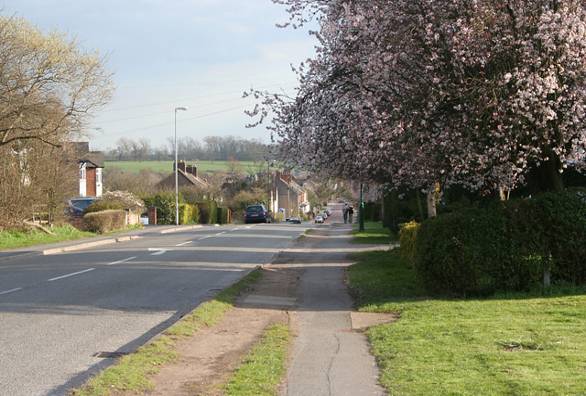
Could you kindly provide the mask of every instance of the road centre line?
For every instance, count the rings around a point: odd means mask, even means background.
[[[153,251],[155,252],[150,254],[153,256],[156,256],[164,254],[168,251],[164,249],[157,249],[149,248],[149,251]]]
[[[179,247],[187,245],[193,242],[194,241],[187,241],[187,242],[176,244],[175,246]]]
[[[110,266],[115,265],[116,265],[128,262],[137,258],[138,257],[134,256],[121,260],[112,262],[106,265]]]
[[[18,287],[20,288],[16,288],[8,290],[1,292],[0,291],[0,295],[4,295],[16,292],[22,290],[22,287]]]
[[[63,279],[77,275],[78,275],[89,272],[95,270],[95,268],[91,268],[85,270],[60,276],[54,278],[48,279],[48,282],[52,282],[54,281]]]

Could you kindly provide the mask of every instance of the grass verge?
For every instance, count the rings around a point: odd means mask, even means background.
[[[570,288],[556,288],[547,296],[534,293],[495,296],[488,299],[453,300],[426,298],[413,270],[402,260],[397,252],[371,252],[354,256],[357,264],[349,269],[349,282],[361,311],[376,312],[399,312],[401,317],[396,323],[371,328],[367,333],[381,370],[381,382],[390,394],[405,395],[445,394],[476,395],[513,394],[518,395],[563,395],[586,394],[586,298],[584,289]]]
[[[72,394],[78,396],[105,396],[119,392],[128,392],[143,393],[153,389],[153,385],[150,378],[159,371],[162,365],[172,362],[177,358],[176,346],[177,341],[185,337],[193,336],[200,328],[212,326],[219,322],[227,311],[232,308],[238,295],[260,279],[262,275],[261,271],[257,269],[235,284],[219,293],[214,299],[203,303],[153,340],[140,348],[135,352],[121,358],[112,366],[101,372],[87,382],[82,388],[74,390]]]
[[[353,233],[354,237],[352,241],[353,243],[372,244],[387,244],[397,238],[393,235],[392,235],[389,229],[384,227],[383,226],[382,222],[365,222],[365,231],[358,231],[358,224],[355,223]]]
[[[43,232],[35,230],[25,231],[14,231],[6,230],[0,232],[0,250],[26,247],[36,245],[60,242],[96,236],[96,234],[89,232],[80,231],[73,227],[68,225],[54,227],[50,230],[56,235],[50,235]]]
[[[290,334],[289,327],[285,324],[276,324],[269,327],[265,332],[259,343],[251,350],[226,386],[225,390],[227,396],[272,396],[277,394],[278,387],[286,370],[286,363],[288,351],[288,346],[290,342]]]

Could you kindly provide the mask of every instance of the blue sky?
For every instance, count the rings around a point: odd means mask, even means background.
[[[113,72],[117,89],[113,101],[96,115],[90,126],[92,147],[102,149],[112,146],[122,136],[131,138],[146,137],[155,145],[164,143],[173,133],[173,107],[188,106],[190,111],[179,114],[178,134],[199,139],[209,135],[231,135],[268,140],[269,135],[263,128],[247,129],[243,126],[250,120],[242,111],[253,106],[250,101],[241,99],[242,92],[250,87],[293,92],[297,79],[289,66],[298,64],[313,54],[314,40],[305,30],[279,29],[274,25],[288,20],[283,7],[266,0],[38,0],[0,0],[2,14],[23,17],[45,31],[58,30],[76,38],[84,49],[97,50],[107,57],[107,68]]]

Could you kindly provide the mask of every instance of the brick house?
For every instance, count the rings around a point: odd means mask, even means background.
[[[197,166],[193,165],[188,165],[183,161],[179,161],[178,172],[178,182],[179,188],[186,187],[195,187],[203,189],[207,189],[209,186],[206,180],[198,176]],[[173,173],[157,184],[157,188],[162,189],[171,189],[175,187],[175,166],[173,166]]]
[[[102,152],[89,150],[89,142],[72,142],[67,145],[68,152],[71,157],[71,162],[76,162],[78,167],[77,191],[79,197],[101,197],[103,192],[103,181],[104,155]]]

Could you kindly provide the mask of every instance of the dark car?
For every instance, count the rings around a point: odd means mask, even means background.
[[[264,205],[259,204],[255,205],[247,206],[245,216],[245,223],[271,223],[272,221],[270,213],[265,207]]]
[[[68,206],[67,211],[70,216],[78,217],[83,216],[86,209],[98,199],[94,197],[79,197],[77,198],[73,198],[68,201]]]
[[[286,219],[286,222],[293,224],[302,224],[302,222],[300,218],[298,217],[293,217]]]

